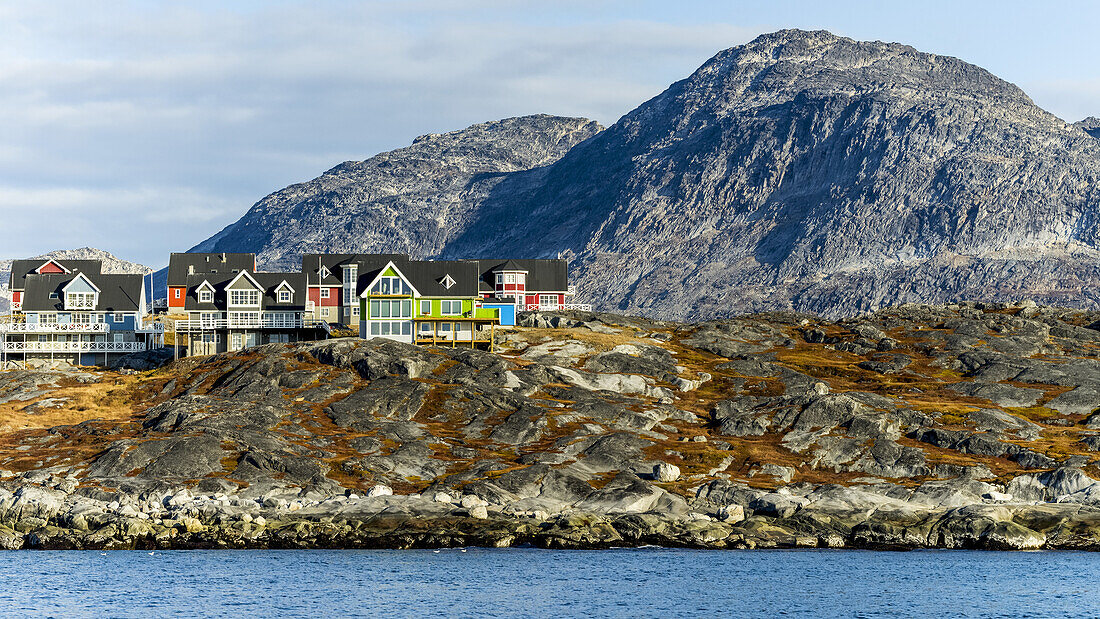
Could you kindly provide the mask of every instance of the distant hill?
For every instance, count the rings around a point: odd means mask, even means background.
[[[257,252],[261,263],[294,267],[302,251],[403,251],[422,256],[567,256],[582,299],[602,308],[684,320],[774,309],[798,309],[834,316],[909,302],[1033,299],[1044,304],[1100,308],[1100,142],[1095,118],[1071,125],[1036,106],[1020,88],[960,59],[924,53],[902,44],[856,41],[824,32],[785,30],[721,52],[692,73],[603,131],[592,121],[543,116],[509,119],[415,141],[412,146],[334,168],[320,177],[266,196],[236,222],[195,249]]]
[[[137,274],[146,275],[152,273],[153,269],[144,265],[120,259],[108,252],[90,247],[84,247],[79,249],[57,250],[32,258],[45,260],[52,258],[62,260],[100,260],[103,265],[103,272],[108,273]],[[10,309],[11,295],[8,286],[12,261],[19,258],[0,259],[0,313],[7,313]]]

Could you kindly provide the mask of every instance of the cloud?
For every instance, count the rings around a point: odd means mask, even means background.
[[[0,11],[0,214],[21,240],[5,241],[2,253],[17,256],[68,246],[100,245],[133,259],[156,264],[170,251],[188,247],[233,221],[264,194],[312,177],[335,164],[408,144],[414,136],[507,116],[541,112],[592,117],[607,124],[688,73],[717,50],[746,41],[753,32],[726,24],[670,24],[618,18],[628,4],[566,2],[549,9],[539,3],[487,2],[247,3],[230,6],[215,3],[113,4],[90,2],[4,3]],[[40,225],[42,212],[65,216],[48,227]]]

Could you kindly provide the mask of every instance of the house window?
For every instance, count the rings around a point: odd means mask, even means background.
[[[358,280],[357,271],[357,265],[349,265],[344,267],[343,276],[343,292],[345,301],[355,297],[356,288],[356,284]]]
[[[291,303],[291,293],[286,290],[281,290],[279,293],[279,303]]]
[[[558,305],[558,295],[548,294],[540,294],[539,297],[539,305]]]
[[[120,323],[124,322],[125,318],[125,315],[121,313],[114,313],[112,320],[115,323]]]
[[[410,336],[412,333],[412,324],[408,321],[397,322],[385,321],[370,322],[370,335],[375,336]]]
[[[406,300],[371,300],[368,307],[370,314],[370,318],[412,318],[412,300],[404,299]]]
[[[174,297],[175,299],[179,299],[181,296],[181,292],[178,288],[174,290]]]
[[[330,272],[325,266],[322,266],[320,270],[320,275],[321,279],[329,278]]]
[[[94,309],[95,297],[94,293],[84,292],[66,293],[66,307],[69,309]]]
[[[513,273],[508,273],[506,274],[505,275],[505,283],[510,284],[511,284],[515,283],[516,279],[516,275]]]
[[[208,290],[202,290],[199,295],[200,302],[207,303],[212,302],[212,292]]]
[[[420,303],[420,315],[431,315],[431,300],[422,300]]]
[[[443,300],[441,303],[441,315],[460,315],[462,312],[462,301],[458,300]]]
[[[351,308],[347,306],[343,308],[343,313],[345,318],[350,317],[351,313]]]
[[[502,273],[497,273],[495,277],[496,277],[496,284],[499,288],[503,283],[503,277],[504,277]]]
[[[383,276],[371,287],[371,293],[378,295],[409,295],[413,294],[411,287],[406,284],[400,277],[394,276]]]
[[[231,290],[230,295],[229,304],[235,306],[255,306],[259,305],[259,291],[255,290]]]
[[[93,323],[91,314],[81,312],[83,313],[73,313],[71,317],[71,322],[75,324],[89,324]]]
[[[443,279],[441,283],[445,289],[449,289],[455,285],[455,281],[448,273]]]
[[[329,299],[330,297],[330,290],[327,288],[321,288],[320,293],[320,298],[323,299]]]
[[[228,312],[230,328],[239,327],[257,327],[261,326],[260,312]]]
[[[200,328],[212,329],[217,327],[217,323],[220,318],[220,313],[215,312],[213,313],[200,313]]]
[[[326,319],[330,318],[330,308],[328,307],[323,307],[321,310],[321,316]]]
[[[241,334],[232,334],[232,348],[235,350],[242,348],[242,338]]]
[[[351,310],[352,316],[358,318],[360,315],[360,307],[358,306],[352,306]]]

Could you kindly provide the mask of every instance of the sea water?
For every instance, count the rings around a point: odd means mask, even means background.
[[[936,551],[898,552],[819,550],[696,551],[651,548],[597,551],[470,549],[395,551],[0,551],[0,613],[6,616],[135,616],[329,617],[334,616],[411,617],[657,617],[770,616],[847,617],[907,616],[1100,617],[1100,554],[1068,552],[1031,552]]]

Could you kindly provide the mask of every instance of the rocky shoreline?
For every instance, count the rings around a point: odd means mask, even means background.
[[[877,492],[833,486],[786,486],[770,493],[717,482],[705,485],[691,501],[665,495],[634,475],[618,475],[605,489],[602,503],[587,510],[565,507],[551,514],[545,511],[516,512],[472,494],[394,495],[388,486],[376,486],[364,498],[354,494],[306,498],[280,493],[259,497],[218,494],[197,496],[185,489],[172,493],[119,494],[120,502],[92,498],[67,480],[0,489],[0,549],[69,549],[364,548],[385,549],[529,546],[564,549],[591,549],[644,546],[726,549],[783,548],[1054,550],[1100,550],[1100,508],[1088,505],[1044,502],[1001,503],[995,491],[986,491],[984,498],[972,495],[987,485],[975,481],[934,484],[924,496],[892,499]],[[1062,470],[1044,480],[1062,488],[1081,482],[1079,471]],[[959,503],[954,507],[933,507],[937,503]]]
[[[839,321],[782,313],[687,325],[604,314],[525,315],[522,328],[500,334],[497,353],[352,339],[269,346],[148,368],[165,360],[133,359],[124,371],[21,371],[0,373],[0,547],[7,549],[116,548],[367,548],[488,547],[603,548],[650,545],[701,548],[861,548],[1100,549],[1100,314],[1021,304],[962,304],[944,307],[908,306]]]

